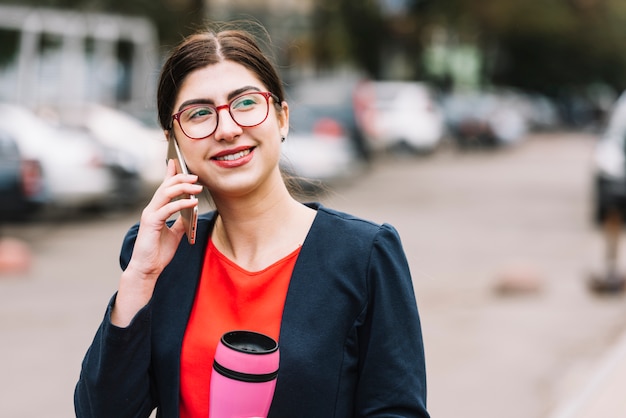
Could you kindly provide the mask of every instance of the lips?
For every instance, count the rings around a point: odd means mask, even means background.
[[[246,165],[252,160],[254,154],[253,152],[255,147],[244,146],[234,149],[226,150],[214,155],[211,159],[215,164],[221,167],[230,169]]]
[[[242,158],[247,155],[250,154],[251,150],[247,149],[233,154],[223,155],[225,156],[214,157],[215,160],[220,161],[233,161]]]
[[[233,150],[229,150],[223,151],[219,153],[212,157],[213,160],[220,161],[234,161],[242,158],[248,155],[253,151],[253,147],[243,147],[245,148],[240,148]]]

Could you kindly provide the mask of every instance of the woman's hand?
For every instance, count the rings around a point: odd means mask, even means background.
[[[174,163],[171,159],[168,163],[165,179],[156,191],[151,200],[142,212],[138,233],[131,259],[127,268],[122,275],[111,319],[115,326],[126,327],[138,311],[149,302],[152,295],[157,278],[172,259],[185,232],[180,215],[171,226],[167,226],[166,221],[177,212],[184,208],[192,207],[197,204],[197,200],[176,198],[185,193],[195,195],[201,192],[203,186],[194,184],[197,180],[197,176],[193,175],[176,174]]]

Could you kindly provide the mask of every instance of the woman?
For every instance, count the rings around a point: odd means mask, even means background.
[[[279,341],[281,354],[279,375],[269,417],[427,417],[424,358],[420,324],[407,262],[397,233],[390,225],[378,225],[314,204],[302,205],[290,195],[279,170],[280,148],[289,131],[289,109],[278,73],[247,32],[236,30],[192,35],[174,50],[163,67],[158,89],[158,117],[169,141],[177,140],[191,174],[177,174],[171,161],[164,180],[143,212],[139,223],[128,232],[121,253],[122,274],[117,292],[85,358],[75,394],[75,408],[78,417],[147,417],[156,408],[160,417],[207,417],[210,374],[216,345],[223,333],[236,329],[246,329],[267,334]],[[183,240],[184,229],[180,216],[174,223],[165,221],[178,211],[197,203],[180,195],[200,193],[203,187],[209,191],[216,209],[199,217],[196,245]]]

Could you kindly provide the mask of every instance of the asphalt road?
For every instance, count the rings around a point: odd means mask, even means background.
[[[429,385],[429,409],[435,418],[543,418],[578,394],[612,344],[626,331],[626,306],[623,296],[601,297],[588,291],[586,280],[590,272],[603,269],[603,242],[598,230],[591,224],[589,199],[591,136],[583,134],[536,135],[512,149],[461,153],[449,147],[427,158],[383,158],[369,172],[350,182],[335,187],[321,202],[375,221],[392,223],[400,232],[411,266],[424,334]],[[62,216],[58,220],[4,227],[4,235],[21,239],[30,246],[34,263],[26,274],[0,275],[0,416],[10,418],[65,418],[73,416],[73,389],[83,357],[119,279],[118,252],[125,230],[137,220],[137,212],[94,216]],[[520,277],[527,291],[502,295],[496,290],[506,277]]]

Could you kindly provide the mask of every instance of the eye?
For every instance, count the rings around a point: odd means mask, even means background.
[[[231,104],[231,109],[238,111],[248,110],[253,108],[260,103],[261,96],[257,94],[249,94],[240,97],[234,100]]]
[[[204,121],[214,116],[216,110],[211,107],[207,106],[197,106],[189,109],[184,112],[182,116],[185,122],[186,121],[192,122],[196,123]]]

